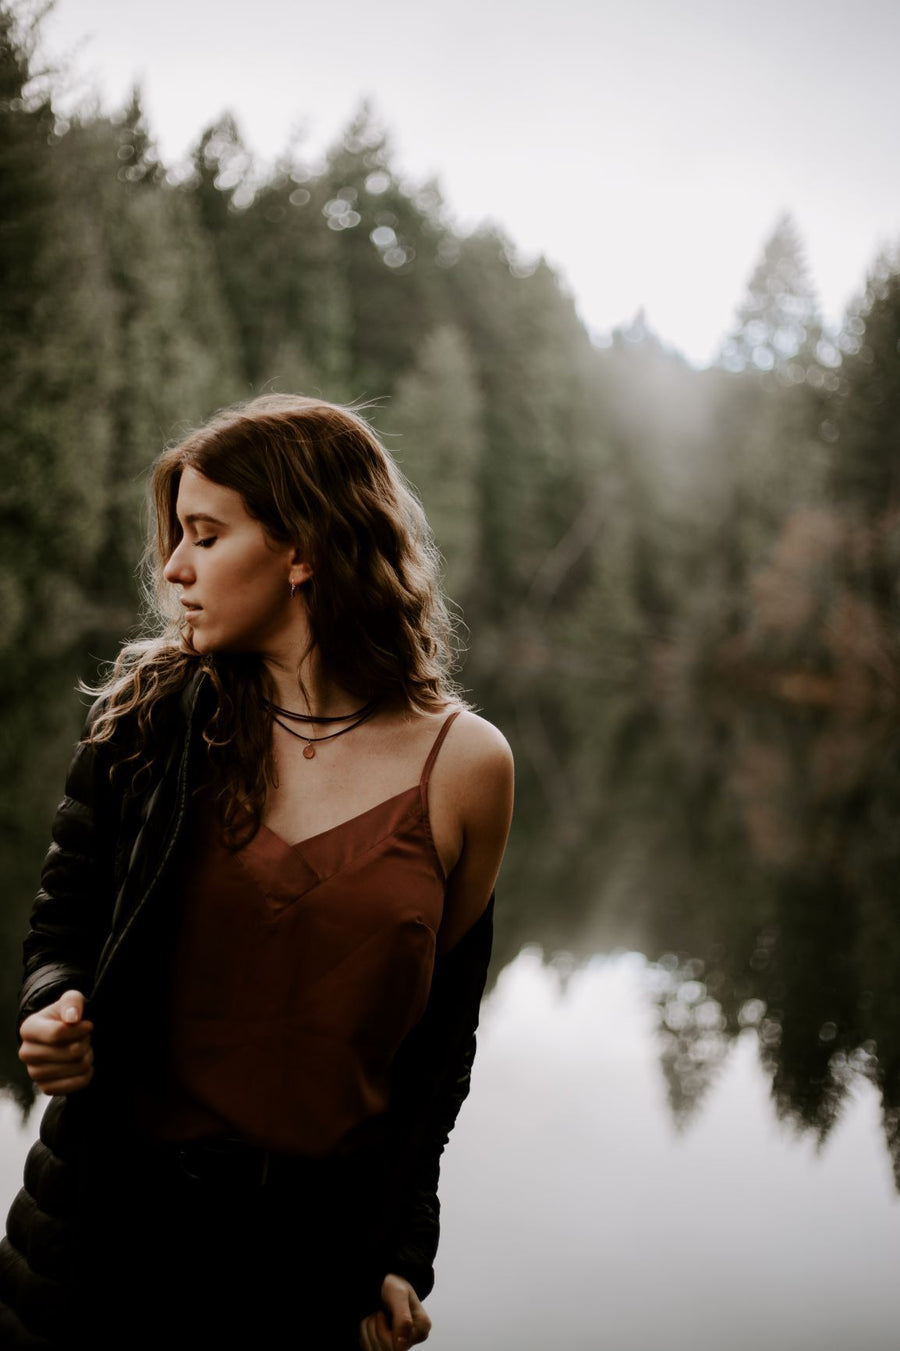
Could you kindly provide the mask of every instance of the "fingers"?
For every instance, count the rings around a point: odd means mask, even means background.
[[[78,991],[73,991],[51,1004],[31,1015],[22,1022],[20,1032],[23,1041],[51,1045],[78,1040],[93,1031],[93,1022],[84,1019],[84,1000]]]
[[[366,1317],[360,1324],[359,1344],[362,1351],[406,1351],[410,1347],[425,1341],[430,1334],[432,1322],[412,1286],[403,1278],[390,1274],[384,1280],[381,1293],[384,1309]]]
[[[94,1052],[88,1041],[83,1040],[63,1046],[47,1047],[25,1043],[20,1047],[19,1058],[25,1063],[30,1077],[44,1093],[51,1094],[71,1092],[87,1085],[93,1076]]]
[[[85,999],[79,991],[68,991],[56,1001],[26,1018],[20,1028],[21,1042],[18,1055],[27,1068],[29,1075],[45,1094],[69,1093],[86,1086],[93,1076],[94,1057],[91,1042],[93,1023],[84,1019]]]
[[[413,1319],[408,1295],[405,1290],[396,1299],[392,1298],[389,1302],[391,1317],[391,1329],[392,1339],[389,1343],[389,1351],[406,1351],[413,1343],[412,1339],[414,1330]]]
[[[46,1094],[67,1093],[86,1086],[94,1076],[93,1053],[89,1052],[88,1056],[82,1058],[74,1064],[64,1064],[57,1062],[50,1062],[38,1065],[27,1065],[29,1075],[35,1084]]]
[[[88,1072],[80,1075],[38,1082],[38,1087],[42,1093],[49,1096],[56,1095],[63,1095],[78,1091],[86,1087],[91,1082],[94,1072],[92,1067]]]
[[[359,1344],[361,1351],[380,1351],[379,1343],[376,1339],[375,1326],[376,1314],[371,1314],[361,1321],[360,1327]]]
[[[382,1300],[390,1320],[391,1338],[384,1351],[406,1351],[410,1347],[426,1340],[431,1330],[431,1320],[409,1281],[390,1273],[382,1284]]]
[[[359,1343],[362,1351],[392,1351],[392,1341],[391,1332],[383,1310],[368,1316],[361,1322]]]
[[[89,1038],[84,1037],[72,1041],[47,1044],[31,1041],[23,1041],[19,1051],[19,1058],[29,1065],[44,1065],[55,1063],[71,1066],[77,1061],[87,1056],[92,1050]]]
[[[23,1023],[20,1029],[21,1043],[19,1055],[25,1062],[52,1059],[69,1062],[90,1047],[93,1024],[85,1022],[69,1026],[57,1020],[36,1014]]]
[[[93,1023],[84,1020],[74,1024],[64,1023],[55,1011],[56,1006],[52,1005],[47,1009],[39,1011],[21,1023],[20,1034],[23,1040],[48,1045],[59,1045],[79,1040],[93,1029]]]
[[[57,1002],[60,1019],[67,1024],[73,1024],[81,1022],[84,1014],[85,998],[81,991],[73,990],[63,994]]]
[[[81,1047],[73,1053],[71,1048],[63,1047],[53,1048],[33,1047],[23,1044],[19,1051],[19,1058],[27,1067],[32,1077],[39,1080],[52,1077],[54,1070],[66,1075],[82,1073],[93,1065],[94,1057],[93,1048],[88,1044],[76,1042],[76,1047]]]
[[[432,1326],[432,1320],[412,1288],[410,1287],[411,1294],[410,1301],[412,1320],[412,1329],[408,1345],[414,1345],[424,1342],[429,1336]]]

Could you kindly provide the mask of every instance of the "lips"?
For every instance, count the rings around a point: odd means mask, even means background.
[[[202,607],[193,603],[182,600],[180,603],[185,611],[185,617],[189,619],[193,617],[202,610]]]

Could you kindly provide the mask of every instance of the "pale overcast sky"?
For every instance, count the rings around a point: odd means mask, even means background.
[[[59,0],[45,28],[50,50],[68,57],[73,90],[98,89],[106,107],[123,102],[133,81],[142,83],[148,115],[166,163],[179,159],[209,121],[231,108],[252,150],[274,160],[294,129],[303,128],[311,154],[332,140],[366,96],[391,134],[397,169],[413,181],[436,175],[454,219],[464,229],[488,218],[502,226],[525,254],[544,253],[563,275],[589,328],[599,335],[645,308],[652,328],[696,362],[710,360],[744,290],[747,276],[780,212],[790,210],[800,228],[826,316],[834,320],[861,284],[878,248],[900,240],[900,174],[896,171],[899,112],[900,3],[895,0],[760,0],[735,6],[724,0],[553,0],[458,0],[453,6],[421,0],[342,0],[341,4],[223,0]]]

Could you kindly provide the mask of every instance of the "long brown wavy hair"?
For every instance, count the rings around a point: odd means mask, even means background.
[[[182,536],[175,508],[181,475],[187,467],[240,494],[246,509],[274,542],[298,544],[313,570],[304,590],[313,647],[329,677],[361,698],[393,699],[410,709],[437,711],[462,699],[450,676],[456,653],[453,624],[439,582],[440,560],[419,502],[360,410],[302,396],[270,394],[218,412],[206,424],[163,452],[152,470],[153,521],[145,562],[148,638],[124,645],[105,684],[89,692],[103,696],[89,734],[92,742],[120,742],[119,729],[128,726],[112,773],[131,764],[133,792],[152,777],[171,733],[171,717],[180,694],[198,670],[205,671],[217,698],[202,732],[208,749],[207,779],[213,784],[224,836],[234,847],[252,836],[261,822],[267,791],[274,778],[270,716],[262,700],[275,692],[262,660],[250,654],[196,653],[175,587],[164,579],[163,568]]]

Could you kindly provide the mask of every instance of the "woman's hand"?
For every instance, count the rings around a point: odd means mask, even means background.
[[[400,1351],[426,1340],[431,1330],[431,1320],[411,1284],[397,1275],[390,1273],[385,1277],[381,1290],[383,1309],[366,1317],[361,1321],[359,1344],[363,1351]]]
[[[94,1024],[84,1019],[85,997],[80,991],[67,991],[57,1001],[34,1013],[24,1020],[20,1028],[21,1044],[18,1057],[26,1064],[29,1075],[43,1093],[50,1095],[71,1093],[85,1087],[93,1077],[93,1053],[90,1036]]]

